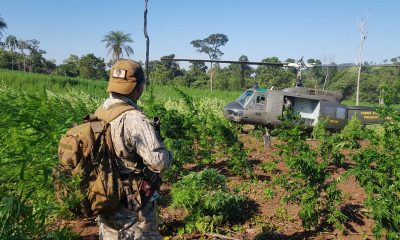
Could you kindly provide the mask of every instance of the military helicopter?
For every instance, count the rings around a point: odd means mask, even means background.
[[[381,122],[379,116],[374,109],[370,107],[354,106],[347,106],[340,103],[343,99],[342,94],[338,92],[304,87],[301,78],[301,71],[306,68],[322,66],[338,66],[336,65],[327,65],[305,64],[302,58],[295,63],[247,62],[216,60],[179,59],[169,58],[161,58],[162,61],[179,61],[202,62],[225,63],[232,63],[254,65],[265,65],[279,67],[295,67],[297,71],[297,79],[294,87],[286,88],[279,90],[272,88],[259,88],[256,84],[251,88],[246,90],[234,101],[227,104],[224,108],[224,116],[232,121],[239,123],[257,125],[266,127],[268,136],[268,130],[281,124],[280,118],[283,114],[285,110],[290,108],[298,112],[303,121],[304,125],[311,128],[315,126],[321,118],[328,118],[326,125],[326,129],[338,130],[343,128],[346,124],[348,120],[354,116],[358,117],[363,124],[376,124]],[[398,66],[396,65],[372,65],[375,66]]]

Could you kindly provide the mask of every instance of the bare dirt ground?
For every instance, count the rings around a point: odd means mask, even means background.
[[[273,183],[276,177],[288,171],[285,165],[275,153],[277,141],[273,141],[272,149],[265,149],[263,143],[250,134],[242,134],[241,139],[244,144],[244,148],[249,150],[248,157],[257,180],[251,180],[227,174],[223,162],[211,165],[227,176],[229,188],[249,198],[253,204],[248,208],[252,216],[243,223],[230,227],[235,231],[228,232],[221,230],[225,235],[205,234],[191,234],[177,235],[178,227],[183,225],[181,221],[186,213],[182,210],[168,208],[168,196],[170,185],[164,184],[162,191],[164,195],[162,203],[159,208],[161,232],[166,239],[348,239],[352,240],[361,239],[374,239],[371,231],[374,225],[374,221],[366,216],[367,211],[364,207],[365,193],[352,175],[338,186],[342,193],[343,203],[340,210],[348,217],[344,231],[333,230],[323,225],[317,229],[307,231],[303,228],[298,214],[300,207],[294,204],[281,203],[280,198],[285,195],[285,190]],[[65,223],[72,227],[73,231],[80,234],[80,238],[87,240],[98,239],[98,228],[95,221],[92,217],[91,219],[79,219]],[[276,162],[276,168],[272,171],[265,172],[262,168],[263,164]],[[334,170],[334,177],[340,176],[346,169],[338,168]],[[274,193],[266,194],[265,188],[269,189]],[[346,164],[351,165],[348,159]],[[188,166],[189,169],[197,166]]]

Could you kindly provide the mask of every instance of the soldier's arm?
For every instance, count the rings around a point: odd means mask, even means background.
[[[140,111],[136,111],[136,113],[127,117],[125,120],[125,125],[130,126],[127,133],[130,141],[137,154],[141,156],[145,165],[153,172],[159,173],[167,169],[170,165],[172,161],[172,156],[165,146],[154,126]]]

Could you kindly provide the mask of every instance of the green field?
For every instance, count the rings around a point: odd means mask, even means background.
[[[258,187],[267,184],[268,188],[260,189],[267,197],[257,204],[267,204],[279,188],[288,193],[279,201],[299,205],[301,224],[305,230],[317,229],[321,222],[340,230],[344,229],[347,218],[341,211],[343,199],[337,185],[350,175],[354,176],[367,194],[365,206],[368,212],[367,216],[375,221],[374,235],[397,240],[400,236],[400,205],[398,200],[400,192],[400,138],[400,116],[398,111],[383,108],[379,113],[392,119],[382,125],[379,131],[370,131],[354,119],[343,131],[336,133],[326,132],[322,126],[317,127],[312,134],[319,144],[312,146],[306,141],[310,136],[300,126],[290,127],[290,120],[273,134],[282,142],[274,152],[289,170],[288,174],[277,172],[275,164],[268,159],[260,159],[260,163],[249,164],[249,155],[254,149],[245,149],[239,135],[241,127],[226,120],[222,114],[222,106],[238,97],[239,92],[212,91],[164,86],[149,87],[139,103],[148,117],[161,116],[162,123],[161,130],[167,146],[174,156],[173,166],[163,176],[165,181],[171,183],[170,196],[162,199],[163,207],[182,208],[188,210],[188,216],[180,222],[178,227],[166,232],[172,236],[180,234],[216,232],[234,234],[243,232],[242,225],[245,221],[255,223],[260,232],[277,231],[271,224],[258,220],[261,216],[254,215],[250,220],[240,213],[248,211],[252,197],[248,186]],[[59,218],[70,219],[77,217],[68,209],[77,202],[58,203],[55,199],[51,172],[57,161],[57,146],[59,138],[73,123],[80,122],[83,116],[94,111],[107,96],[105,91],[107,82],[86,80],[0,70],[0,161],[0,239],[74,239],[78,237],[68,229],[54,225]],[[254,169],[261,169],[275,178],[274,182],[260,184],[254,173]],[[241,183],[234,188],[228,187],[228,177]],[[334,169],[343,169],[343,173],[333,181]],[[278,213],[284,216],[285,210],[278,207]],[[191,170],[184,166],[189,164],[197,167]],[[255,129],[254,135],[260,134]]]
[[[1,163],[0,170],[1,191],[2,195],[1,202],[2,210],[0,218],[4,224],[0,236],[8,236],[12,233],[15,238],[24,238],[27,228],[35,235],[42,233],[54,217],[67,213],[65,207],[56,203],[52,186],[51,173],[52,168],[57,162],[57,144],[60,137],[75,122],[80,122],[82,117],[94,111],[107,95],[105,91],[107,82],[103,81],[93,81],[8,71],[0,71],[1,136],[2,148],[0,152]],[[224,154],[224,157],[232,157],[231,164],[232,171],[238,171],[245,163],[245,159],[240,151],[240,146],[235,141],[234,127],[222,117],[222,106],[237,97],[237,93],[217,91],[212,92],[192,89],[165,87],[153,87],[153,98],[148,90],[139,103],[150,118],[156,115],[161,116],[163,127],[162,133],[166,138],[165,143],[174,155],[174,166],[165,174],[167,179],[175,182],[181,170],[183,163],[197,162],[197,164],[210,163]],[[21,219],[25,225],[15,226]],[[20,211],[15,208],[21,209],[27,212]]]

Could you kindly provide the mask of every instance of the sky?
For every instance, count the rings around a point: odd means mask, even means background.
[[[207,59],[207,55],[196,52],[190,42],[196,39],[203,39],[214,33],[222,33],[228,36],[229,42],[219,49],[224,53],[221,60],[237,60],[242,55],[247,55],[250,61],[260,61],[265,58],[275,56],[283,61],[289,58],[297,59],[302,58],[331,59],[336,63],[354,63],[357,59],[357,53],[360,43],[360,31],[356,23],[362,18],[366,19],[368,33],[363,52],[363,61],[381,63],[386,59],[400,56],[400,29],[398,25],[400,21],[400,0],[339,0],[329,1],[319,0],[287,1],[254,0],[148,0],[148,31],[150,39],[150,60],[155,60],[166,55],[175,54],[177,58],[186,58]],[[46,58],[55,60],[58,65],[71,54],[80,56],[90,53],[108,60],[111,56],[101,40],[109,31],[122,31],[130,34],[134,41],[131,45],[135,52],[130,58],[145,62],[145,40],[143,32],[143,18],[144,0],[120,0],[116,1],[92,0],[1,0],[0,15],[8,25],[3,38],[10,34],[24,40],[35,39],[40,40],[40,48],[46,51]]]

